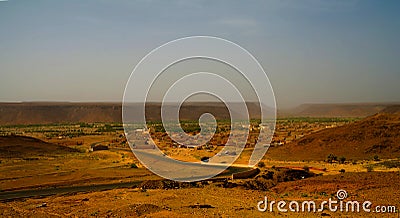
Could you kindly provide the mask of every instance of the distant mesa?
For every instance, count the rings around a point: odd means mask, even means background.
[[[80,103],[58,102],[24,102],[22,103],[0,103],[0,125],[16,125],[39,124],[62,123],[90,123],[99,122],[122,123],[122,103]],[[389,104],[374,104],[308,104],[302,105],[291,110],[284,110],[278,111],[278,116],[283,117],[289,116],[294,117],[365,117],[375,114],[391,105]],[[223,102],[185,102],[182,106],[180,112],[180,120],[198,120],[203,113],[211,113],[218,119],[230,119],[229,112]],[[146,119],[150,121],[157,121],[161,120],[161,104],[157,103],[148,103],[146,106]],[[260,107],[256,103],[248,102],[247,104],[249,112],[250,118],[260,118]],[[130,116],[134,117],[140,115],[140,104],[136,103],[131,103],[132,108]],[[247,115],[239,114],[234,115],[245,118]],[[272,108],[267,108],[267,113],[272,113]],[[234,106],[232,113],[237,113]]]
[[[88,123],[93,122],[121,122],[121,104],[115,103],[83,103],[35,102],[30,103],[0,103],[0,125],[15,125],[38,124],[63,123],[75,123],[84,122]]]
[[[97,122],[122,123],[122,103],[92,103],[36,102],[29,103],[0,103],[0,125],[16,125],[39,124],[64,123],[92,123]],[[198,120],[203,113],[211,113],[218,119],[230,119],[229,112],[224,103],[218,102],[196,102],[192,103],[184,103],[180,109],[180,120]],[[161,121],[161,103],[148,103],[146,106],[146,120],[151,121]],[[260,114],[260,108],[254,103],[247,103],[248,109],[250,114],[250,118],[259,118]],[[137,103],[133,103],[128,106],[131,107],[129,116],[135,117],[140,115],[141,108],[141,104]],[[237,114],[240,116],[246,117],[246,115]],[[234,107],[232,113],[236,113]]]
[[[400,112],[400,104],[398,105],[392,105],[387,107],[381,111],[382,113],[395,114],[399,114]]]
[[[395,103],[345,103],[341,104],[303,104],[293,109],[289,110],[284,110],[280,111],[279,115],[283,116],[300,117],[345,117],[349,118],[356,117],[366,117],[377,113],[381,111],[389,106],[393,105]]]

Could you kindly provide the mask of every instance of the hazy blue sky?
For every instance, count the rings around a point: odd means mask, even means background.
[[[140,59],[150,51],[164,43],[177,38],[194,35],[210,35],[224,38],[237,43],[252,53],[267,71],[276,95],[278,106],[286,107],[308,102],[375,102],[400,101],[400,1],[365,0],[359,1],[346,0],[340,1],[205,1],[87,1],[83,0],[71,1],[8,0],[0,2],[0,101],[121,101],[125,84],[131,72]]]

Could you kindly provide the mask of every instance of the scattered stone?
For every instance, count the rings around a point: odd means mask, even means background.
[[[194,208],[216,208],[214,206],[207,204],[196,204],[194,205],[190,205],[187,207]]]
[[[142,216],[148,214],[154,213],[163,210],[163,209],[156,205],[150,204],[134,204],[129,207],[134,211],[134,213],[138,216]]]
[[[35,208],[38,208],[47,207],[47,203],[43,203],[39,205]]]

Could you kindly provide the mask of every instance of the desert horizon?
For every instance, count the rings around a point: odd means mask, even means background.
[[[173,0],[169,1],[115,0],[56,1],[48,0],[0,0],[0,87],[0,217],[285,217],[400,217],[400,61],[400,31],[400,1],[363,0],[245,1]]]

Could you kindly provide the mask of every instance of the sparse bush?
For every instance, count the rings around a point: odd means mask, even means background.
[[[380,159],[378,155],[375,155],[373,158],[374,161],[380,161]]]
[[[279,197],[284,198],[288,196],[290,194],[287,193],[285,193]]]
[[[384,166],[387,168],[399,168],[400,166],[400,161],[398,160],[387,160],[389,161],[385,161],[378,164]]]
[[[98,216],[99,212],[100,211],[96,211],[94,212],[93,212],[89,215],[92,216]]]
[[[319,195],[324,196],[328,197],[327,196],[329,195],[325,192],[320,192]]]
[[[266,166],[264,162],[260,161],[258,164],[258,167],[263,168]]]
[[[334,162],[332,161],[337,161],[337,156],[333,154],[329,154],[327,158],[327,162],[330,163]]]
[[[368,165],[367,168],[366,166],[367,172],[373,172],[374,168],[372,165]]]
[[[74,149],[75,149],[80,153],[86,153],[87,149],[86,151],[86,148],[78,146],[74,147]]]
[[[133,162],[130,166],[130,168],[138,168],[138,166],[134,163]]]
[[[345,169],[340,169],[339,172],[341,173],[345,173]]]
[[[260,178],[259,179],[255,179],[253,180],[247,181],[244,183],[244,187],[249,189],[256,190],[268,190],[276,185],[276,183],[272,180],[268,180]]]
[[[344,164],[346,160],[347,159],[343,156],[341,156],[341,158],[340,156],[338,160],[340,164]]]

